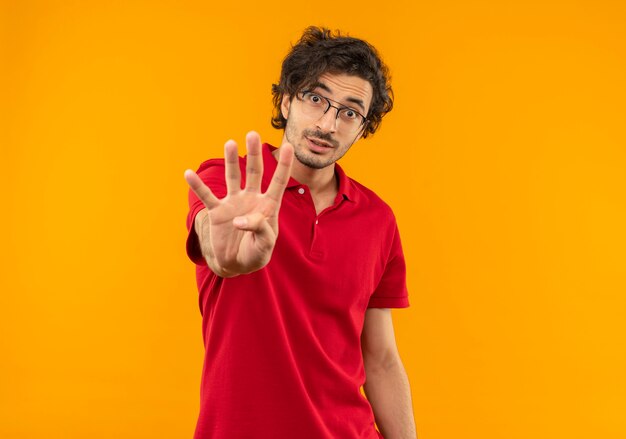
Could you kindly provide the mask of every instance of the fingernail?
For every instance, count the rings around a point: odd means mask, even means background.
[[[235,217],[233,220],[233,224],[238,227],[243,227],[247,226],[248,222],[247,218],[245,217]]]

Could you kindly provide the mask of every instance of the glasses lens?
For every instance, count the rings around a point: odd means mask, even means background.
[[[331,107],[331,106],[337,110],[336,116],[337,120],[337,129],[346,132],[357,132],[363,121],[362,116],[354,110],[346,107],[339,107],[332,105],[328,99],[322,96],[309,92],[304,92],[301,94],[302,108],[304,113],[308,116],[312,118],[318,119],[324,115]]]
[[[361,123],[362,119],[359,113],[351,109],[347,108],[342,108],[338,114],[338,118],[341,126],[347,131],[356,131],[359,127]]]
[[[326,111],[329,107],[329,102],[324,98],[318,95],[308,92],[303,92],[302,95],[303,111],[309,116],[317,118],[321,117]]]

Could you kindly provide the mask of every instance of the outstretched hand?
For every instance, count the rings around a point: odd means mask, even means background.
[[[263,162],[260,137],[256,132],[249,132],[246,137],[247,156],[245,189],[241,189],[241,177],[237,145],[234,141],[230,140],[225,144],[225,178],[228,194],[219,200],[202,181],[196,173],[190,170],[185,171],[185,179],[193,191],[204,204],[206,208],[196,216],[195,228],[203,255],[211,269],[219,276],[230,277],[259,270],[269,262],[278,234],[278,214],[282,198],[290,176],[294,155],[293,146],[288,143],[283,144],[280,149],[277,167],[267,191],[261,194],[261,183],[263,172]]]

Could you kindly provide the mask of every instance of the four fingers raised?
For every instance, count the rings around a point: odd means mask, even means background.
[[[290,177],[294,154],[293,146],[288,143],[281,145],[277,166],[267,191],[266,196],[281,204],[280,202]],[[246,190],[259,192],[263,173],[263,161],[260,138],[256,132],[249,132],[246,138],[248,154],[246,169]],[[234,141],[230,140],[225,143],[225,178],[228,194],[237,193],[241,188],[241,176],[237,146]],[[185,178],[191,189],[205,205],[209,209],[216,207],[220,202],[203,182],[197,174],[191,170],[185,170]]]

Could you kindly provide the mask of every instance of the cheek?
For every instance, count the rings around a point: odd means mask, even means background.
[[[292,117],[288,119],[287,120],[285,129],[285,133],[289,138],[290,141],[294,142],[296,141],[297,133],[297,129],[293,115],[292,116]]]
[[[287,119],[286,128],[290,130],[290,132],[294,133],[300,131],[301,131],[302,128],[301,121],[299,121],[296,114],[291,114],[289,118]]]

